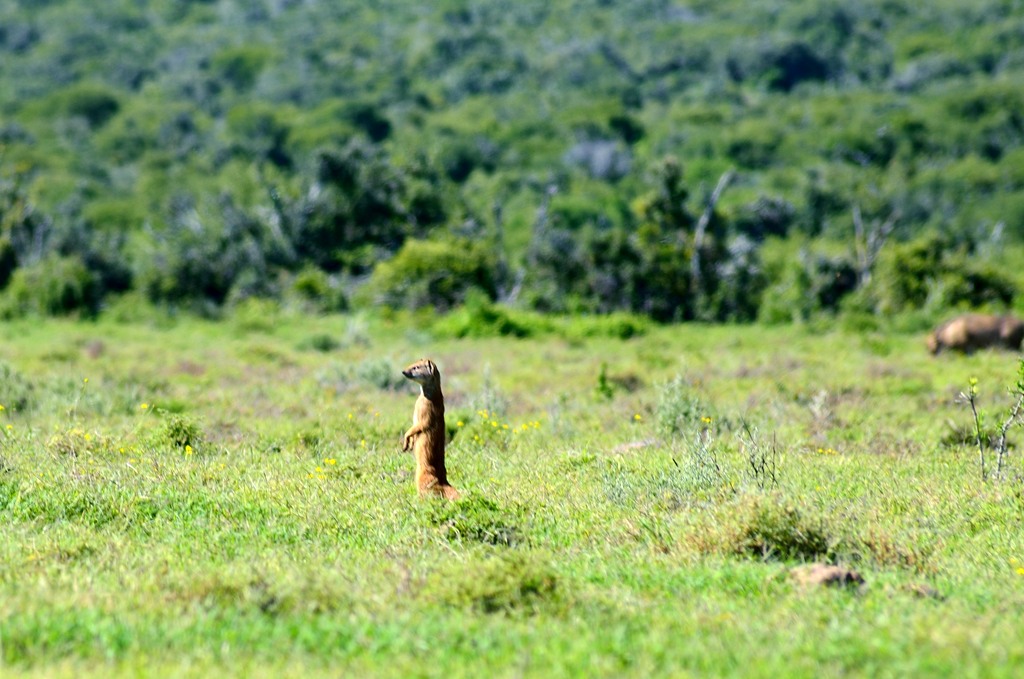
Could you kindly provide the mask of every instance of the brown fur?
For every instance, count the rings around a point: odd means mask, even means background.
[[[936,354],[947,349],[970,353],[978,349],[994,347],[1009,349],[1015,351],[1019,350],[1024,336],[1024,322],[1012,316],[1000,316],[985,314],[965,314],[950,320],[937,327],[927,338],[927,345],[930,352]]]
[[[412,427],[404,433],[402,445],[403,451],[413,450],[416,460],[416,484],[421,496],[431,495],[453,500],[459,497],[458,491],[448,483],[445,464],[445,443],[446,431],[444,419],[444,402],[441,386],[441,377],[436,365],[428,359],[421,359],[407,367],[402,374],[420,385],[421,391],[414,408]]]

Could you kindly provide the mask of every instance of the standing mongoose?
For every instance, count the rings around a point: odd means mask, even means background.
[[[459,497],[457,490],[448,483],[445,465],[445,439],[444,402],[441,387],[441,376],[437,367],[430,359],[421,359],[408,366],[401,374],[420,385],[421,391],[414,408],[412,427],[404,433],[402,445],[403,451],[414,450],[416,461],[416,483],[421,496],[432,495],[454,500]]]

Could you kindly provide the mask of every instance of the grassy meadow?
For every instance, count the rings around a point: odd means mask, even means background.
[[[0,326],[0,672],[13,676],[490,676],[1019,676],[1024,669],[1024,492],[1019,429],[1013,428],[1003,479],[983,481],[970,409],[956,398],[975,376],[986,430],[999,426],[1012,402],[1018,357],[1004,351],[932,358],[924,350],[923,333],[867,332],[812,326],[651,326],[627,340],[560,320],[536,338],[448,339],[398,318],[241,315],[220,323],[188,319],[130,322],[12,321]],[[398,448],[417,393],[398,370],[423,355],[439,363],[447,404],[449,478],[464,496],[455,504],[421,499],[413,490],[413,459]],[[795,582],[790,570],[809,561],[855,568],[866,582],[858,588],[807,587]]]

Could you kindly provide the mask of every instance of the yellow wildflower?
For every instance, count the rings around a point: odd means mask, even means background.
[[[633,419],[636,421],[640,421],[642,420],[642,416],[638,413],[636,413],[635,415],[634,413]]]
[[[149,404],[144,402],[140,405],[140,409],[145,410],[146,410],[149,408]]]

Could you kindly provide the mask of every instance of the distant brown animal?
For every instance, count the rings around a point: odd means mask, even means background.
[[[979,349],[994,347],[1018,351],[1024,338],[1024,322],[1015,317],[1007,315],[1001,316],[985,314],[965,314],[950,320],[937,327],[927,338],[927,345],[930,352],[935,355],[946,349],[969,353]]]
[[[402,447],[403,451],[413,450],[416,460],[416,484],[421,496],[431,495],[453,500],[459,497],[458,491],[448,483],[445,464],[445,439],[444,402],[441,386],[441,376],[437,367],[430,359],[422,359],[406,367],[402,374],[420,385],[421,393],[416,402],[413,415],[413,425],[403,436]]]

